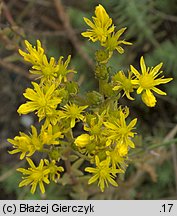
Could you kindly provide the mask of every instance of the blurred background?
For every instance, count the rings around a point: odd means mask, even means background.
[[[177,0],[108,0],[84,0],[80,1],[76,0],[0,0],[0,199],[177,199],[177,145],[174,140],[177,136]],[[130,64],[139,69],[139,59],[143,55],[148,66],[154,66],[163,61],[163,69],[165,77],[172,77],[175,79],[168,84],[161,87],[161,89],[167,92],[167,96],[163,97],[157,96],[158,102],[156,108],[149,108],[145,106],[137,95],[135,101],[124,101],[130,108],[132,118],[136,117],[139,119],[136,131],[138,132],[136,139],[137,148],[142,153],[132,155],[128,169],[125,176],[120,178],[118,188],[108,188],[104,193],[100,193],[97,186],[88,186],[86,181],[80,185],[74,186],[72,184],[60,185],[52,184],[46,188],[46,194],[42,196],[39,192],[32,196],[27,188],[19,189],[18,187],[21,177],[15,170],[24,163],[18,160],[18,156],[10,155],[6,152],[12,148],[6,140],[15,136],[21,131],[28,133],[31,124],[38,123],[34,115],[19,116],[16,111],[20,104],[25,101],[22,94],[27,87],[30,86],[30,81],[34,79],[28,72],[30,65],[24,64],[23,60],[18,53],[19,48],[24,49],[24,39],[28,40],[35,45],[37,39],[40,39],[48,55],[57,58],[62,55],[66,58],[69,54],[73,55],[70,67],[78,71],[74,79],[78,81],[82,93],[98,88],[97,82],[94,78],[93,67],[94,53],[98,46],[98,43],[92,43],[80,35],[84,31],[88,28],[83,20],[83,16],[89,18],[93,15],[95,6],[101,3],[106,9],[117,29],[128,27],[123,36],[124,39],[133,43],[133,45],[125,47],[125,53],[122,55],[115,55],[110,62],[111,73],[121,69],[128,70]],[[157,148],[148,149],[148,145],[162,145]]]

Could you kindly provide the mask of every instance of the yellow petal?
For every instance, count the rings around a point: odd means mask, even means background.
[[[71,121],[70,125],[72,129],[75,125],[75,118],[72,118]]]
[[[133,72],[136,77],[139,78],[140,74],[138,71],[139,70],[136,70],[131,64],[130,67],[131,72]]]
[[[91,173],[96,173],[97,172],[96,168],[91,167],[87,167],[86,166],[85,171]]]
[[[153,74],[154,77],[158,72],[162,66],[164,64],[162,63],[159,64],[153,68],[151,72],[149,73]]]
[[[123,54],[124,53],[124,49],[120,46],[117,46],[116,49],[120,54]]]
[[[146,67],[145,62],[143,56],[142,56],[140,60],[140,64],[142,72],[142,74],[145,74],[146,72]]]
[[[87,25],[91,27],[91,28],[95,28],[95,25],[87,18],[85,17],[83,18]]]
[[[127,28],[125,27],[126,28],[122,28],[116,32],[115,36],[118,40],[119,38],[124,32]]]
[[[167,78],[161,79],[163,78],[159,78],[155,80],[154,83],[155,85],[164,84],[169,82],[174,79],[172,78]]]
[[[30,190],[32,194],[34,194],[36,190],[37,185],[38,184],[33,182],[32,185],[31,190]]]
[[[167,95],[165,92],[155,87],[153,87],[152,90],[158,94],[161,95]]]
[[[88,184],[91,184],[95,182],[95,180],[96,182],[99,177],[97,173],[96,175],[95,175],[89,179]]]
[[[110,183],[114,186],[117,187],[118,186],[117,182],[110,177],[107,178]]]
[[[100,4],[96,7],[95,12],[96,17],[104,23],[106,23],[109,18],[109,17],[106,11],[102,5]]]
[[[33,102],[28,102],[24,104],[23,104],[18,108],[17,112],[20,114],[29,114],[27,113],[32,112],[36,110],[36,107],[35,107]]]
[[[30,158],[26,158],[26,159],[28,163],[32,168],[36,168],[36,167],[33,162]]]
[[[43,195],[45,193],[45,189],[44,185],[42,181],[40,181],[39,184],[40,189]]]

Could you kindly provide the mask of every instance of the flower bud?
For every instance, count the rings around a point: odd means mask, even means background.
[[[142,100],[146,105],[150,107],[154,107],[156,103],[157,102],[155,97],[151,92],[148,94],[145,92],[143,92],[142,97],[141,95]]]
[[[81,135],[76,138],[74,144],[75,142],[75,145],[81,148],[82,148],[89,144],[90,142],[90,136],[87,134],[83,134]]]
[[[95,76],[97,79],[101,79],[104,80],[108,79],[109,74],[107,69],[106,65],[100,64],[102,65],[97,65],[95,68]]]
[[[91,105],[98,105],[102,103],[104,99],[103,97],[104,96],[99,93],[100,92],[94,91],[93,91],[88,93],[87,92],[86,99],[88,104]]]
[[[66,85],[66,90],[67,90],[69,94],[74,95],[78,93],[78,86],[76,82],[67,82]]]
[[[90,143],[90,144],[86,146],[86,151],[87,149],[88,153],[93,153],[94,149],[95,151],[96,144],[94,142]]]
[[[102,87],[103,92],[106,97],[110,97],[116,94],[114,93],[116,92],[114,92],[111,84],[109,83],[104,83]]]
[[[101,151],[99,151],[97,155],[99,157],[100,161],[105,160],[107,156],[105,151],[103,150]]]
[[[95,56],[95,60],[100,63],[107,63],[107,62],[109,59],[109,52],[104,50],[98,50],[97,52],[96,50]]]
[[[58,148],[54,148],[50,151],[49,155],[52,160],[59,161],[60,159],[61,153],[60,155],[60,150]]]

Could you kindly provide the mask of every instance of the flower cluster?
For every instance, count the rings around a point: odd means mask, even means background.
[[[31,88],[27,88],[23,95],[28,100],[17,109],[19,114],[27,114],[34,112],[39,119],[40,125],[38,131],[35,126],[31,126],[31,133],[27,134],[22,132],[13,139],[7,139],[13,145],[13,150],[9,151],[10,154],[20,153],[20,160],[26,159],[29,165],[28,169],[22,168],[16,169],[24,175],[19,187],[30,185],[33,194],[38,186],[43,194],[45,191],[44,183],[48,184],[52,181],[56,182],[62,177],[61,172],[67,172],[70,176],[73,163],[69,160],[74,154],[77,162],[78,156],[89,161],[91,165],[89,167],[85,167],[85,171],[92,174],[88,182],[90,184],[97,182],[102,192],[110,185],[117,186],[117,179],[119,174],[125,173],[128,163],[130,150],[136,147],[134,140],[137,118],[131,119],[129,108],[121,105],[119,100],[121,96],[126,96],[130,100],[134,100],[133,93],[141,94],[142,100],[148,107],[154,107],[157,102],[153,92],[162,95],[167,94],[155,86],[166,83],[172,80],[172,78],[159,77],[161,72],[162,63],[150,68],[146,66],[143,56],[140,60],[141,73],[131,65],[127,74],[123,71],[117,71],[110,76],[108,63],[116,49],[121,54],[125,53],[122,45],[131,45],[131,43],[120,38],[127,28],[123,28],[117,31],[111,19],[102,5],[98,5],[95,10],[95,14],[92,21],[85,17],[84,19],[87,25],[91,28],[81,34],[85,37],[87,37],[93,42],[99,41],[100,45],[100,49],[95,52],[95,76],[99,83],[99,91],[94,90],[83,95],[79,92],[79,88],[76,82],[68,79],[68,73],[77,73],[73,69],[68,69],[71,57],[70,55],[65,62],[61,56],[57,62],[54,57],[48,58],[45,53],[40,41],[37,39],[37,46],[32,46],[27,40],[25,43],[27,52],[20,50],[19,53],[23,56],[24,60],[32,64],[31,73],[38,76],[37,81],[31,83]],[[83,127],[79,135],[75,137],[73,131],[77,123]],[[42,157],[37,161],[33,161],[33,155],[40,151]],[[64,170],[64,162],[66,166]],[[35,163],[39,164],[37,167]]]

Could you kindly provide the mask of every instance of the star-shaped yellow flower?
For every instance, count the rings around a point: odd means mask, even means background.
[[[126,145],[124,146],[129,146],[132,148],[136,147],[135,146],[131,139],[136,133],[132,131],[137,122],[137,118],[133,119],[127,126],[126,119],[125,121],[126,117],[125,115],[121,110],[120,113],[120,117],[119,119],[115,118],[112,122],[104,122],[105,127],[106,125],[107,131],[105,132],[108,136],[108,140],[112,140],[112,142],[115,142],[116,140],[117,146]],[[110,143],[109,141],[108,143]]]
[[[70,127],[73,128],[75,126],[76,122],[76,120],[83,120],[84,118],[83,114],[82,114],[84,111],[88,106],[79,106],[73,103],[69,103],[71,104],[66,104],[63,108],[62,106],[62,111],[60,111],[59,118],[61,119],[65,119],[70,121]]]
[[[141,94],[142,92],[142,99],[145,104],[150,107],[154,107],[156,103],[156,99],[152,92],[153,91],[161,95],[166,95],[166,93],[156,87],[157,85],[164,84],[169,82],[174,78],[163,78],[164,76],[157,78],[162,72],[163,71],[159,71],[161,68],[163,64],[163,63],[158,64],[158,65],[153,68],[146,67],[145,62],[143,56],[142,56],[140,60],[140,65],[142,74],[140,74],[131,64],[130,68],[136,77],[136,79],[132,80],[132,84],[134,84],[138,86],[137,90],[137,94]]]
[[[114,25],[112,25],[112,20],[107,13],[103,6],[99,4],[96,8],[95,11],[95,16],[97,17],[91,17],[93,18],[93,22],[89,20],[90,19],[84,17],[84,21],[85,21],[87,25],[91,27],[91,29],[89,29],[85,32],[82,33],[82,36],[87,37],[93,41],[94,42],[96,42],[98,39],[101,43],[102,42],[106,41],[107,36],[114,31]]]
[[[40,161],[39,166],[35,166],[33,162],[30,158],[26,158],[27,161],[30,166],[31,167],[27,169],[21,168],[19,168],[16,170],[24,174],[25,176],[21,182],[20,181],[19,187],[28,186],[26,185],[31,185],[31,193],[34,194],[36,190],[37,185],[39,184],[40,189],[42,193],[45,193],[45,190],[44,183],[49,184],[50,182],[48,178],[49,178],[50,169],[46,166],[44,165],[44,161],[42,158]]]
[[[45,93],[44,89],[41,86],[34,82],[32,82],[33,86],[34,86],[34,90],[29,88],[27,88],[25,93],[22,95],[26,96],[24,97],[30,100],[20,106],[17,111],[20,114],[27,114],[31,112],[36,111],[40,121],[45,117],[48,115],[50,115],[54,112],[57,107],[57,106],[61,101],[62,99],[58,97],[54,96],[55,89],[55,85],[54,84],[49,87]]]
[[[119,40],[120,36],[123,34],[126,29],[127,28],[122,28],[115,33],[114,32],[111,34],[109,34],[105,42],[102,43],[102,46],[106,47],[107,50],[112,51],[116,50],[121,54],[125,53],[124,52],[124,49],[119,45],[123,44],[127,45],[131,45],[133,44],[124,40]]]
[[[90,167],[88,167],[84,170],[90,173],[94,173],[94,176],[90,178],[88,184],[91,184],[98,180],[98,184],[102,192],[103,192],[105,188],[105,184],[107,187],[109,182],[111,184],[114,186],[118,186],[118,185],[114,179],[115,178],[117,173],[122,173],[124,172],[120,169],[118,169],[111,167],[110,166],[110,157],[108,157],[104,160],[100,162],[100,160],[98,156],[95,157],[96,168]]]
[[[114,86],[113,89],[115,91],[119,91],[123,90],[124,92],[123,96],[121,97],[123,97],[125,94],[127,98],[131,100],[133,100],[135,99],[130,96],[130,93],[134,91],[135,86],[132,83],[132,73],[130,73],[129,71],[128,76],[127,78],[125,74],[123,71],[120,71],[118,72],[114,75],[112,79],[113,81]]]

